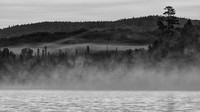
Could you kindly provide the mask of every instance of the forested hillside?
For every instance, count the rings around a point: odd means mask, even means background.
[[[70,32],[81,29],[81,28],[92,29],[114,29],[118,28],[125,29],[129,29],[137,32],[152,31],[156,30],[157,29],[157,25],[156,22],[159,17],[160,16],[148,16],[146,17],[135,18],[116,20],[118,21],[107,21],[89,22],[45,22],[29,24],[22,25],[18,25],[6,28],[0,30],[0,38],[7,38],[25,35],[37,32],[47,32],[51,33],[58,32]],[[183,18],[178,18],[181,25],[182,26],[186,23],[187,19]],[[200,21],[196,20],[192,20],[193,24],[196,25],[200,23]]]

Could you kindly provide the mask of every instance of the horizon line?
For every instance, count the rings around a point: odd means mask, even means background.
[[[148,17],[159,16],[163,17],[162,16],[164,17],[164,15],[149,15],[147,16],[132,17],[127,17],[119,19],[111,20],[89,20],[83,21],[85,20],[81,21],[61,21],[57,20],[53,21],[49,21],[47,20],[34,22],[28,23],[17,24],[13,25],[8,25],[7,27],[3,27],[1,28],[0,26],[0,30],[2,30],[18,26],[21,26],[35,24],[44,23],[59,22],[64,22],[68,23],[66,22],[73,23],[77,23],[92,22],[116,22],[121,20],[134,19]],[[194,19],[186,17],[179,17],[177,18],[190,19],[195,21],[198,20],[196,21],[200,20],[200,19]]]

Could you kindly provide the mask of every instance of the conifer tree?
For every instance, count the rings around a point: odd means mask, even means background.
[[[171,6],[167,6],[163,9],[166,10],[163,14],[165,16],[163,17],[158,18],[157,23],[157,24],[159,28],[162,32],[164,34],[168,34],[166,35],[172,36],[174,35],[176,31],[175,30],[175,26],[178,25],[179,25],[179,21],[178,21],[177,17],[175,17],[176,12],[174,8]]]

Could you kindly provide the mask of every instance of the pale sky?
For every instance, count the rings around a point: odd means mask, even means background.
[[[168,5],[173,6],[176,10],[177,16],[190,18],[193,19],[200,19],[200,0],[0,0],[0,28],[4,28],[10,26],[20,24],[33,23],[45,21],[85,21],[108,20],[115,20],[123,18],[138,17],[142,16],[155,15],[161,15],[164,11],[164,7]]]

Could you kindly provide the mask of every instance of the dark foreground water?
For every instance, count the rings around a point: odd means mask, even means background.
[[[29,91],[25,91],[19,90],[12,91],[0,91],[0,112],[200,112],[200,92],[153,92],[145,91],[141,92],[127,91],[38,91],[33,90]]]

